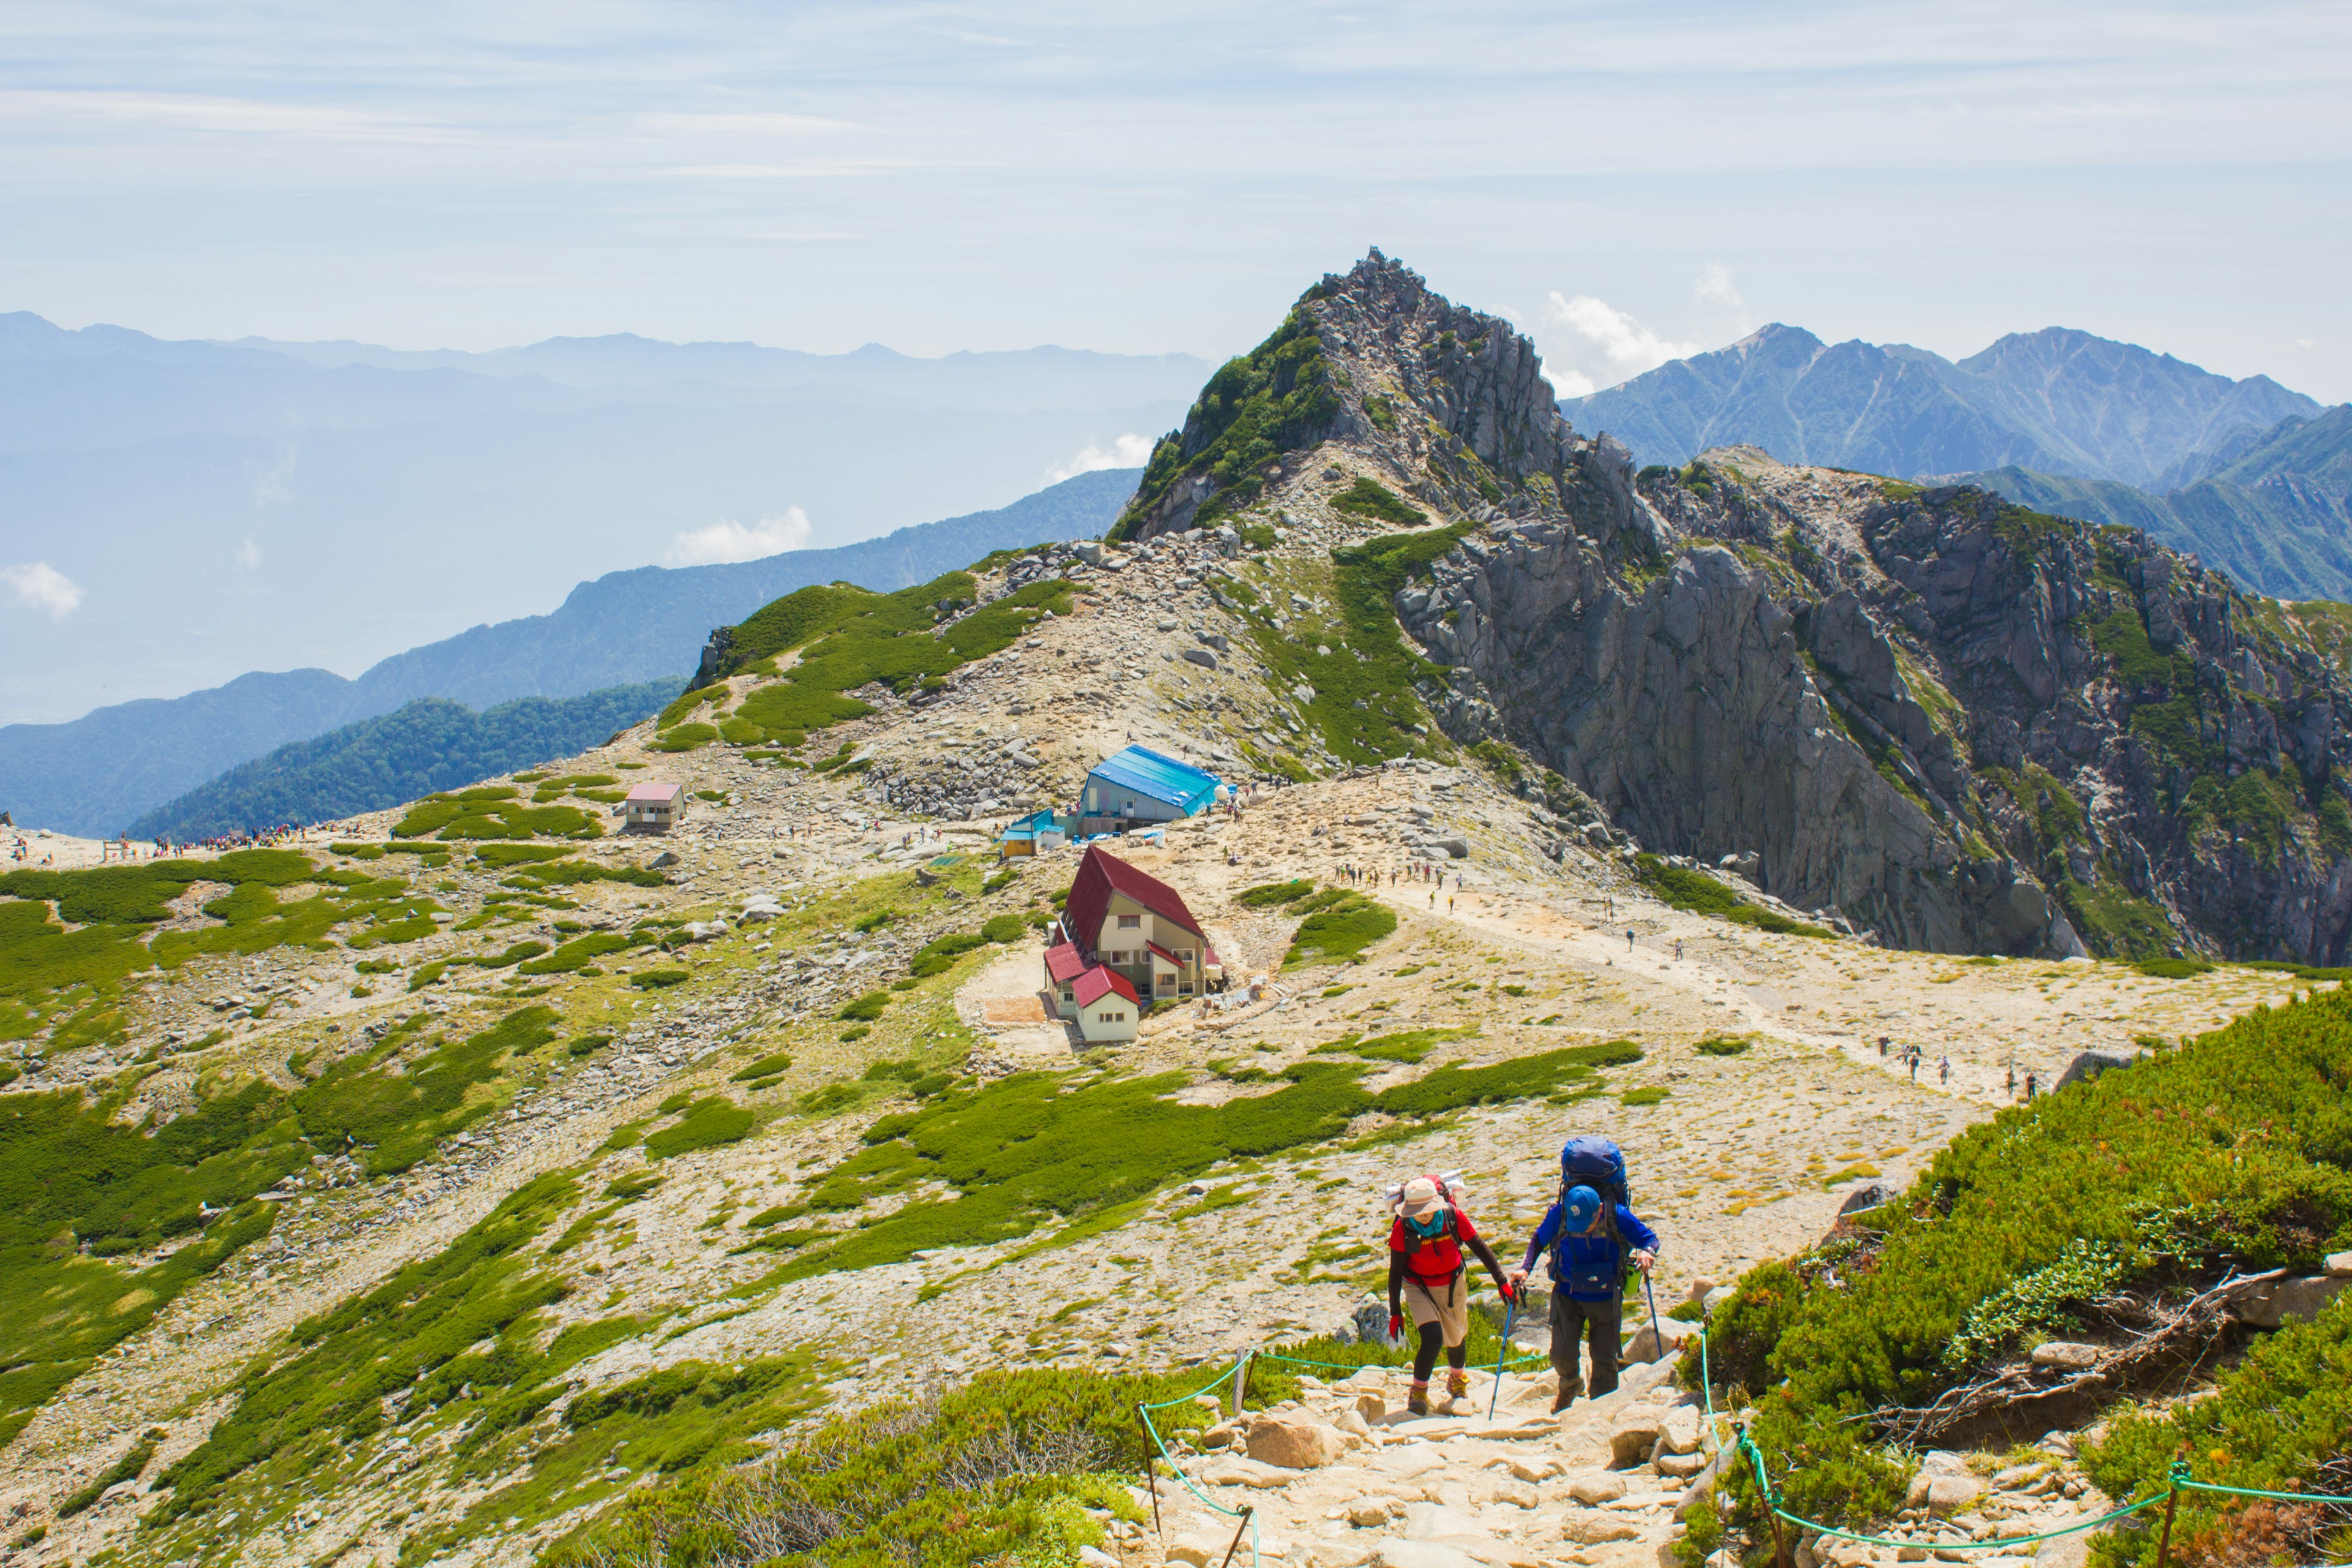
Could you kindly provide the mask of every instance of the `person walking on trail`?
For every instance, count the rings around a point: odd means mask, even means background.
[[[1630,928],[1626,932],[1627,937],[1629,954],[1634,951],[1635,942],[1635,931]]]
[[[1539,1257],[1548,1255],[1553,1283],[1549,1310],[1550,1361],[1559,1379],[1552,1410],[1558,1414],[1588,1386],[1579,1376],[1579,1340],[1588,1341],[1591,1363],[1590,1397],[1597,1401],[1616,1390],[1627,1250],[1630,1243],[1632,1262],[1647,1276],[1659,1248],[1659,1237],[1623,1204],[1605,1202],[1593,1187],[1577,1184],[1549,1207],[1511,1280],[1516,1287],[1528,1279]]]
[[[1419,1336],[1407,1408],[1415,1416],[1429,1415],[1429,1386],[1441,1342],[1448,1358],[1448,1398],[1461,1399],[1466,1393],[1466,1340],[1469,1294],[1465,1247],[1486,1267],[1507,1301],[1516,1299],[1517,1286],[1441,1180],[1423,1175],[1406,1183],[1393,1205],[1387,1290],[1391,1340],[1401,1337],[1403,1317],[1400,1297],[1409,1307]]]
[[[1940,1058],[1939,1064],[1940,1079],[1943,1084],[1948,1085],[1951,1068],[1948,1056]]]

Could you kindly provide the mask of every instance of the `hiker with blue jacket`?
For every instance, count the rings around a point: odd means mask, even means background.
[[[1601,1398],[1617,1388],[1622,1299],[1628,1243],[1633,1261],[1646,1276],[1658,1251],[1659,1238],[1626,1205],[1605,1198],[1591,1184],[1568,1186],[1561,1198],[1549,1206],[1511,1281],[1516,1288],[1528,1277],[1538,1257],[1549,1254],[1553,1284],[1549,1309],[1550,1360],[1559,1380],[1553,1412],[1564,1410],[1583,1386],[1579,1377],[1579,1338],[1589,1341],[1591,1398]]]

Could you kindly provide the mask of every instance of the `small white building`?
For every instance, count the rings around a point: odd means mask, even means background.
[[[1123,976],[1106,967],[1095,964],[1077,976],[1072,987],[1072,1001],[1076,1008],[1082,1037],[1088,1044],[1127,1042],[1136,1039],[1141,1008],[1135,991]]]
[[[631,787],[623,803],[625,832],[667,834],[684,816],[687,793],[682,784],[644,783]]]

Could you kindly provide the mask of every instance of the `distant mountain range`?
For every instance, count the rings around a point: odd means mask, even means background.
[[[458,788],[541,762],[576,755],[655,712],[685,688],[683,678],[614,688],[568,699],[525,698],[477,711],[443,699],[420,699],[389,713],[283,747],[236,768],[138,819],[126,830],[133,839],[190,842],[285,824],[305,825],[384,808],[436,791]]]
[[[883,591],[908,585],[998,550],[1102,532],[1134,489],[1139,469],[1102,469],[1077,476],[1003,508],[899,530],[882,538],[831,549],[790,552],[752,562],[686,568],[637,567],[577,584],[556,611],[477,628],[383,660],[353,681],[320,668],[243,676],[224,686],[173,700],[147,700],[104,708],[67,724],[0,726],[0,804],[20,824],[93,836],[110,833],[241,763],[431,696],[482,709],[521,697],[563,698],[691,674],[708,633],[800,586],[842,580]]]
[[[1644,463],[1681,465],[1708,447],[1753,444],[1783,459],[1908,478],[1953,478],[1983,484],[2027,505],[2099,521],[2128,522],[2226,571],[2249,589],[2289,599],[2352,598],[2352,405],[2329,409],[2261,375],[2236,381],[2139,347],[2061,328],[2007,337],[1958,363],[1907,345],[1826,344],[1808,331],[1775,323],[1723,350],[1674,362],[1615,387],[1560,403],[1580,429],[1612,433]]]
[[[742,343],[667,343],[633,336],[561,340],[491,353],[395,351],[365,344],[173,342],[109,325],[69,331],[25,312],[0,315],[0,569],[43,562],[80,591],[23,605],[0,589],[0,719],[65,720],[110,702],[215,686],[247,669],[362,668],[387,652],[542,608],[580,580],[645,563],[697,563],[692,535],[728,521],[821,548],[1013,500],[1178,418],[1208,366],[1186,355],[1121,356],[1049,348],[917,359],[876,346],[824,356]]]

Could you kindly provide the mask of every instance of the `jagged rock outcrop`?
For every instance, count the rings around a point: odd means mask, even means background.
[[[1761,854],[1761,885],[1792,904],[1832,907],[1902,945],[2030,953],[2197,952],[2340,963],[2352,929],[2352,819],[2343,801],[2345,692],[2293,618],[2137,533],[2037,516],[1974,489],[1918,491],[1862,477],[1783,468],[1757,453],[1727,456],[1690,475],[1649,474],[1633,499],[1602,483],[1585,447],[1586,484],[1615,528],[1509,522],[1467,538],[1397,602],[1404,626],[1454,673],[1440,718],[1458,736],[1500,733],[1588,788],[1649,847],[1706,857],[1751,847]],[[1675,543],[1647,563],[1611,544],[1663,525]]]

